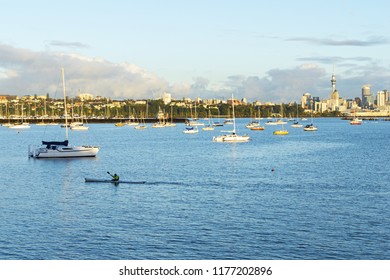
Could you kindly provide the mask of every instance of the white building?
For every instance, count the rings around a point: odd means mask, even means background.
[[[162,96],[162,99],[165,105],[169,104],[172,100],[172,97],[170,93],[164,92]]]
[[[304,109],[308,109],[310,106],[311,95],[310,93],[306,93],[304,94],[303,95],[301,101],[302,108]]]
[[[92,94],[88,93],[79,93],[78,96],[78,98],[81,98],[79,99],[83,101],[86,100],[93,100],[94,96]]]
[[[387,90],[377,91],[377,104],[378,108],[384,108],[386,105],[389,99],[389,94]]]

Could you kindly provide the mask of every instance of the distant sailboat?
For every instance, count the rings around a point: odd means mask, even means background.
[[[243,135],[241,136],[236,134],[236,125],[234,107],[234,99],[232,94],[232,112],[233,116],[232,120],[233,124],[233,130],[231,131],[224,131],[226,132],[230,132],[230,134],[227,134],[218,136],[214,136],[213,139],[214,142],[246,142],[250,141],[250,136],[248,135]]]
[[[215,128],[212,123],[212,118],[211,113],[209,108],[208,122],[209,121],[208,125],[206,125],[206,126],[202,128],[202,130],[207,131],[213,131]]]
[[[128,126],[135,126],[139,125],[139,121],[137,121],[136,117],[136,113],[134,107],[133,109],[133,114],[131,116],[129,115],[129,119],[127,123]],[[130,105],[129,107],[129,113],[130,115]]]
[[[299,128],[303,126],[303,125],[298,122],[298,104],[296,105],[297,107],[296,121],[290,126],[293,128]]]
[[[195,134],[199,132],[198,127],[196,126],[194,127],[190,126],[186,126],[184,130],[183,129],[183,133],[188,134]]]
[[[284,124],[285,124],[287,123],[283,121],[283,104],[281,104],[281,116],[280,123],[282,126],[282,128],[278,130],[276,130],[272,133],[275,135],[288,135],[288,130],[284,128]]]
[[[263,126],[261,126],[261,120],[260,107],[258,109],[258,114],[259,114],[258,118],[254,118],[258,120],[257,125],[250,127],[250,130],[259,131],[265,130],[265,127]]]
[[[89,129],[89,128],[86,124],[86,120],[84,124],[83,110],[83,104],[82,102],[81,107],[80,121],[76,121],[71,123],[70,125],[70,129],[72,130],[81,131],[85,131]]]
[[[141,120],[139,124],[135,126],[134,125],[134,129],[141,130],[143,130],[147,128],[145,121],[145,116],[144,118],[142,111],[141,114]]]
[[[152,125],[151,128],[163,128],[167,127],[165,125],[165,115],[161,108],[159,106],[159,110],[157,116],[157,122]]]
[[[318,129],[315,125],[314,127],[313,120],[313,113],[312,104],[311,106],[311,123],[306,125],[304,128],[304,131],[317,131]]]
[[[14,129],[18,130],[22,129],[22,130],[26,129],[30,129],[32,127],[29,124],[24,122],[23,109],[23,104],[22,102],[21,109],[21,122],[7,127],[11,128],[9,129]]]
[[[66,94],[65,79],[64,70],[62,67],[62,78],[64,99],[65,119],[65,124],[66,136],[65,141],[42,141],[42,145],[37,148],[31,148],[29,145],[29,156],[35,158],[68,158],[91,157],[95,157],[99,150],[99,147],[95,146],[69,146],[68,133],[68,118],[66,102]]]
[[[350,122],[351,125],[361,125],[363,121],[356,116],[356,109],[354,112],[354,116],[352,120]]]
[[[192,117],[192,108],[190,108],[191,110],[191,119],[188,124],[190,126],[204,126],[205,124],[201,122],[197,121],[199,120],[197,116],[196,104],[195,102],[194,108],[195,108],[194,110],[195,114],[194,112],[194,117]]]
[[[176,125],[177,124],[173,122],[173,105],[169,106],[171,107],[171,110],[170,121],[167,121],[165,124],[166,127],[175,127]]]
[[[141,120],[140,124],[134,127],[134,129],[141,130],[143,130],[147,128],[146,124],[145,119],[148,115],[148,104],[146,101],[146,107],[145,116],[142,112],[141,115]]]

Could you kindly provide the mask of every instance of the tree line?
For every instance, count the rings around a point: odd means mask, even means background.
[[[87,118],[91,118],[95,117],[100,118],[139,118],[143,117],[148,118],[156,118],[159,111],[163,111],[166,116],[177,118],[189,118],[194,117],[203,118],[211,116],[214,117],[227,117],[232,116],[232,106],[226,103],[222,103],[211,105],[205,105],[201,103],[187,103],[186,106],[177,106],[174,100],[170,104],[166,104],[161,100],[146,99],[146,104],[140,104],[134,100],[112,101],[108,99],[99,100],[83,101],[77,98],[67,98],[68,110],[68,115],[83,116]],[[3,103],[0,109],[0,115],[4,117],[17,116],[21,116],[23,111],[23,117],[61,117],[64,113],[64,109],[61,100],[49,99],[45,101],[38,99],[25,101]],[[241,104],[234,107],[236,118],[273,117],[291,117],[306,117],[310,116],[310,112],[305,111],[300,105],[296,103],[290,104],[266,105]],[[327,117],[338,116],[337,112],[325,112],[325,113],[315,115]]]

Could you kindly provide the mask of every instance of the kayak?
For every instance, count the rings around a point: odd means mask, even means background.
[[[144,184],[147,182],[143,181],[127,181],[123,180],[115,181],[107,179],[101,179],[85,178],[85,182],[89,182],[104,183],[112,183],[116,184],[119,183],[136,184]]]

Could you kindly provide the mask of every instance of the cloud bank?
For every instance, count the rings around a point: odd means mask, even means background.
[[[317,56],[297,58],[298,63],[304,63],[293,68],[285,69],[275,68],[268,71],[263,77],[238,74],[231,75],[220,81],[211,81],[206,77],[194,77],[191,83],[172,83],[157,75],[130,63],[113,63],[101,58],[94,58],[67,52],[39,52],[0,44],[0,94],[27,95],[48,93],[53,97],[61,97],[61,78],[60,71],[61,67],[65,67],[66,82],[69,96],[75,96],[79,91],[116,99],[133,99],[160,98],[163,92],[170,92],[175,99],[180,99],[184,97],[197,98],[207,98],[228,99],[233,93],[236,98],[246,98],[250,101],[259,100],[263,102],[281,102],[300,101],[302,95],[307,92],[322,98],[329,98],[331,88],[330,77],[332,69],[331,64],[336,64],[337,89],[344,98],[352,98],[360,95],[362,85],[369,84],[377,86],[377,90],[389,88],[390,70],[388,66],[380,65],[368,57],[335,57]]]
[[[153,97],[153,93],[168,89],[168,83],[163,79],[133,64],[125,63],[115,64],[100,58],[92,58],[70,53],[48,52],[36,52],[25,49],[16,48],[6,45],[0,45],[0,91],[4,94],[14,94],[18,95],[31,94],[53,93],[58,90],[61,80],[61,68],[64,67],[68,91],[70,96],[74,96],[80,91],[115,98],[148,98]]]

